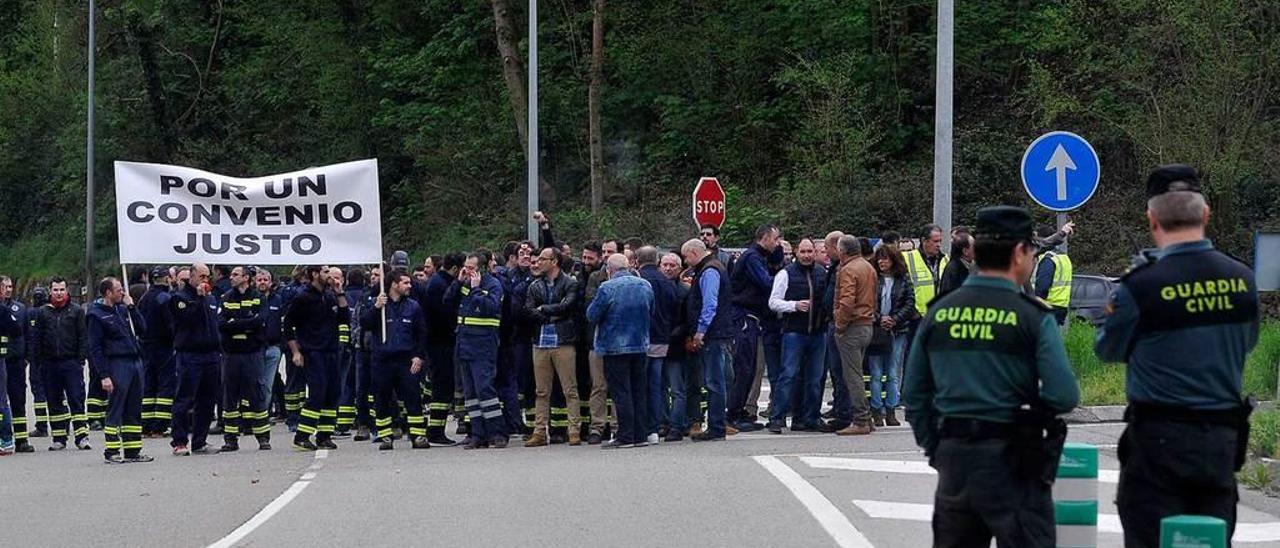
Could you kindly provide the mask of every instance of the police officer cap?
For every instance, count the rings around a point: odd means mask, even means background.
[[[977,214],[975,237],[982,239],[1007,240],[1034,240],[1034,222],[1031,213],[1023,208],[1011,206],[994,206],[980,209]]]
[[[1147,199],[1172,191],[1187,191],[1201,193],[1202,189],[1200,180],[1194,168],[1184,164],[1170,164],[1159,167],[1149,175],[1147,182]]]
[[[168,277],[170,276],[170,272],[169,267],[165,266],[156,266],[151,269],[150,274],[150,279],[155,280]]]

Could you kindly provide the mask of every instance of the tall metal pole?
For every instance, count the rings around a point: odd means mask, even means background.
[[[92,281],[94,235],[94,169],[95,161],[94,138],[95,102],[94,98],[95,80],[96,33],[96,13],[95,6],[96,0],[90,0],[88,14],[88,80],[87,125],[86,192],[86,243],[83,288],[87,297]],[[127,285],[127,279],[121,282]]]
[[[953,45],[954,17],[954,0],[939,0],[937,19],[937,43],[935,109],[935,154],[934,177],[933,216],[934,223],[942,227],[944,236],[949,235],[952,223],[952,156],[953,116],[953,74],[954,68]]]
[[[538,155],[539,151],[538,138],[538,108],[537,5],[537,0],[529,0],[529,50],[528,79],[527,162],[527,238],[531,241],[538,242],[539,226],[532,218],[532,213],[538,209]]]
[[[1057,229],[1061,230],[1065,224],[1071,221],[1067,212],[1058,212],[1056,216],[1056,225]],[[1060,247],[1063,253],[1068,253],[1068,247],[1069,241],[1064,241]]]

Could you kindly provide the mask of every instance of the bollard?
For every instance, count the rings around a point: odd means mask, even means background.
[[[1058,548],[1093,548],[1097,546],[1098,496],[1097,491],[1098,467],[1098,448],[1089,444],[1066,443],[1063,450],[1053,491],[1055,520]]]
[[[1194,515],[1179,515],[1165,518],[1161,521],[1160,548],[1225,548],[1227,544],[1227,524],[1224,520],[1214,517]]]

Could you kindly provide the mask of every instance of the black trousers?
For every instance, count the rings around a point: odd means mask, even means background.
[[[267,402],[262,401],[261,372],[263,365],[263,353],[259,351],[246,353],[227,353],[223,359],[221,380],[222,392],[221,409],[224,422],[224,438],[228,444],[237,443],[238,436],[251,433],[261,441],[270,440],[270,426],[268,418]]]
[[[308,439],[314,434],[319,442],[330,439],[336,430],[337,414],[340,386],[340,351],[302,350],[304,368],[306,372],[306,396],[295,435],[295,441]]]
[[[380,356],[371,358],[371,374],[372,388],[375,398],[377,413],[375,437],[390,439],[393,434],[393,423],[399,412],[397,395],[403,403],[406,411],[407,432],[411,440],[427,436],[427,427],[422,404],[420,385],[420,375],[411,374],[411,357]]]
[[[177,379],[175,371],[176,355],[171,344],[143,344],[143,352],[144,370],[142,410],[143,428],[146,433],[160,434],[170,427],[173,419],[172,409],[176,392]]]
[[[104,456],[114,456],[122,451],[126,457],[137,457],[142,449],[142,423],[144,367],[139,356],[127,358],[110,358],[110,372],[113,388],[104,422],[104,437],[105,447]]]
[[[429,404],[429,414],[428,429],[431,436],[443,436],[449,414],[453,404],[455,381],[454,343],[452,341],[443,343],[428,343],[428,353],[430,361],[428,365],[431,391],[431,400]]]
[[[87,386],[86,409],[86,417],[89,422],[101,422],[106,418],[109,396],[105,390],[101,387],[101,379],[95,369],[89,367],[89,381]]]
[[[1119,442],[1119,455],[1121,470],[1116,502],[1124,532],[1126,548],[1160,547],[1160,521],[1166,517],[1182,514],[1205,515],[1224,519],[1228,525],[1228,546],[1235,529],[1238,497],[1234,468],[1235,452],[1238,434],[1235,427],[1213,424],[1142,420],[1129,423]]]
[[[942,438],[930,464],[939,472],[933,519],[934,546],[950,548],[988,547],[993,537],[999,548],[1053,548],[1056,540],[1051,487],[1036,479],[1023,478],[1017,474],[1010,441],[1005,439]]]
[[[72,359],[43,362],[45,386],[49,407],[50,432],[55,442],[67,442],[69,432],[78,440],[87,436],[89,431],[85,410],[84,362]]]
[[[173,414],[171,447],[189,445],[192,450],[198,449],[206,445],[210,423],[214,416],[214,405],[220,393],[220,379],[221,357],[217,352],[205,352],[197,353],[179,352],[176,359],[177,387]]]
[[[23,442],[28,440],[28,421],[26,412],[27,372],[27,363],[25,358],[11,356],[4,359],[2,367],[6,367],[7,385],[0,388],[7,391],[12,417],[12,426],[15,442]]]

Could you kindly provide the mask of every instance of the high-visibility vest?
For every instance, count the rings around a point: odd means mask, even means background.
[[[1046,303],[1056,308],[1069,308],[1071,292],[1071,283],[1073,272],[1073,265],[1068,255],[1051,252],[1047,252],[1047,257],[1054,265],[1055,269],[1052,284],[1047,295]]]
[[[933,299],[937,292],[937,286],[944,271],[950,259],[944,254],[939,263],[937,276],[930,270],[923,256],[919,250],[914,249],[903,253],[908,269],[910,278],[914,285],[915,305],[921,317],[925,316],[928,304]]]

